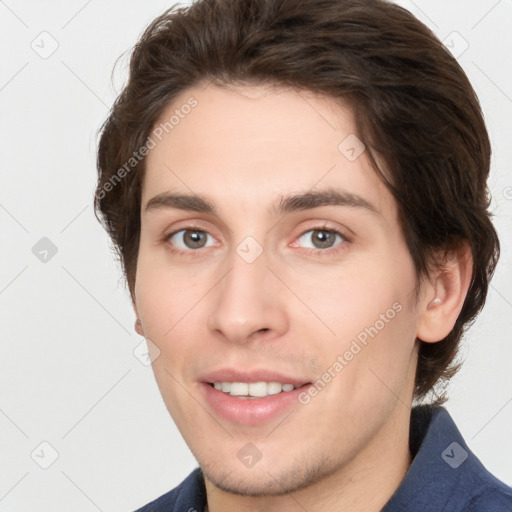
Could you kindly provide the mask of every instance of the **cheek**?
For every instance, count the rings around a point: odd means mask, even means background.
[[[135,289],[135,300],[138,314],[143,324],[146,337],[153,338],[157,340],[167,337],[169,330],[186,315],[188,310],[197,302],[197,297],[201,292],[199,288],[200,277],[185,273],[169,263],[161,252],[152,254],[150,250],[141,247],[138,259]]]
[[[397,309],[404,308],[410,301],[410,293],[415,283],[413,268],[406,261],[401,263],[401,270],[396,270],[396,263],[361,257],[356,261],[352,261],[347,264],[342,264],[337,268],[333,266],[312,268],[308,272],[294,273],[287,272],[288,283],[302,303],[296,302],[295,308],[302,310],[302,313],[314,312],[316,317],[312,323],[308,313],[308,324],[311,330],[315,326],[324,331],[326,338],[342,340],[350,340],[361,332],[377,323],[377,328],[382,326],[381,314],[385,316],[384,321],[395,318]]]
[[[411,303],[416,280],[414,268],[407,252],[393,251],[389,248],[382,252],[393,256],[361,256],[338,268],[325,268],[296,277],[292,287],[315,314],[315,318],[296,314],[297,332],[309,332],[308,341],[312,346],[313,353],[317,354],[324,372],[331,367],[331,373],[344,376],[337,382],[344,388],[359,392],[376,386],[382,388],[377,377],[370,372],[371,368],[394,386],[407,373],[414,344],[417,320]],[[304,306],[297,304],[298,308],[304,313]],[[341,363],[333,369],[335,362]]]
[[[168,264],[164,256],[141,245],[138,260],[135,290],[135,299],[137,310],[143,326],[145,337],[155,345],[159,355],[152,361],[152,368],[158,386],[171,415],[177,423],[183,412],[183,405],[188,403],[187,394],[180,385],[183,381],[184,370],[187,366],[186,362],[195,348],[191,335],[190,321],[197,322],[197,308],[192,307],[198,302],[197,296],[199,292],[196,280]]]

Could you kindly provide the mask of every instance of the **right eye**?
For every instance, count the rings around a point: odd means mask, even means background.
[[[169,234],[166,238],[176,249],[172,249],[178,252],[192,252],[198,249],[209,247],[214,245],[213,243],[207,246],[208,238],[209,237],[214,240],[212,236],[206,231],[192,228],[186,228]]]

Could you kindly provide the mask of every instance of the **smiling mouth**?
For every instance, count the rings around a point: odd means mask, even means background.
[[[210,384],[215,389],[233,397],[244,399],[251,399],[264,398],[270,396],[289,392],[303,386],[301,385],[296,386],[290,383],[268,382],[261,381],[259,382],[253,382],[249,383],[245,382],[215,382]]]
[[[268,423],[279,417],[299,403],[297,396],[310,386],[311,382],[275,372],[269,371],[262,371],[244,372],[232,370],[224,370],[205,375],[201,381],[201,387],[204,398],[213,411],[215,415],[235,424],[254,427]]]

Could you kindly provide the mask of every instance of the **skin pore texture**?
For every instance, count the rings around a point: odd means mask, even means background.
[[[351,110],[339,102],[310,92],[254,86],[223,87],[202,84],[180,93],[158,121],[165,121],[192,96],[198,103],[147,155],[141,206],[141,234],[135,286],[135,310],[140,322],[135,329],[159,349],[152,367],[166,407],[205,474],[209,512],[250,511],[379,511],[402,481],[411,461],[408,444],[410,414],[417,357],[417,337],[430,343],[442,339],[451,329],[462,306],[471,275],[468,253],[452,261],[435,279],[423,280],[416,296],[417,275],[400,227],[395,201],[372,169],[366,150],[352,162],[338,145],[357,132]],[[249,425],[221,417],[204,398],[202,376],[222,367],[240,371],[271,370],[312,384],[331,367],[331,380],[305,405],[298,401],[271,420]],[[353,199],[343,206],[334,204],[276,212],[275,208],[285,196],[334,190]],[[215,209],[208,212],[182,209],[164,198],[169,193],[205,198]],[[374,326],[373,335],[339,370],[332,370],[360,333]],[[250,442],[262,457],[251,468],[243,463],[238,452]],[[262,252],[249,263],[237,249],[240,245],[251,253]]]

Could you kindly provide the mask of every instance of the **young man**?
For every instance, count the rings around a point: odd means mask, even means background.
[[[434,389],[454,373],[454,357],[464,329],[482,308],[500,248],[488,214],[489,141],[476,96],[457,62],[427,28],[399,6],[378,0],[200,0],[188,8],[173,8],[154,21],[142,36],[132,55],[129,80],[104,126],[99,148],[96,206],[120,254],[137,317],[135,330],[148,340],[155,376],[167,408],[200,466],[180,485],[140,511],[381,511],[512,511],[512,490],[488,473],[465,443]],[[416,405],[429,395],[430,405]]]

